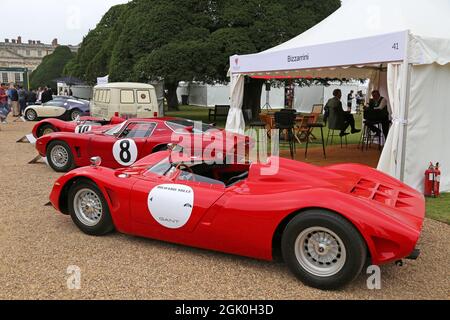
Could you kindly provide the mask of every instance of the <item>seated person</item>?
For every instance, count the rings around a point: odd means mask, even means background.
[[[346,131],[349,126],[351,127],[351,133],[354,134],[361,132],[361,130],[355,128],[355,120],[352,114],[349,112],[344,111],[343,106],[341,100],[342,96],[342,92],[339,88],[333,91],[333,98],[328,101],[325,107],[325,116],[324,120],[329,122],[329,128],[341,130],[340,135],[342,137],[350,134],[346,132]]]
[[[366,123],[371,130],[371,131],[379,135],[381,134],[381,130],[374,125],[376,123],[381,123],[385,139],[387,139],[390,127],[390,114],[388,108],[388,104],[387,99],[381,96],[379,90],[372,91],[372,98],[369,103],[369,107],[365,108],[364,115],[364,119],[370,123]]]

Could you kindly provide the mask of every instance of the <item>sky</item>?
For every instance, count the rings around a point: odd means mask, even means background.
[[[0,32],[0,41],[4,41],[5,38],[14,39],[18,36],[22,36],[22,41],[27,42],[30,40],[40,40],[45,43],[50,43],[54,38],[58,38],[59,44],[70,44],[75,45],[80,43],[89,30],[94,28],[101,18],[112,6],[123,3],[129,2],[129,0],[29,0],[14,0],[14,6],[23,17],[12,14],[7,8],[8,14],[1,14],[1,20],[3,27]]]
[[[2,14],[1,21],[3,26],[8,26],[8,28],[2,28],[0,32],[0,41],[4,41],[5,38],[14,39],[21,35],[23,43],[29,40],[40,40],[45,43],[51,43],[54,38],[57,38],[60,44],[70,44],[75,45],[80,43],[89,30],[94,28],[104,14],[108,11],[110,7],[118,4],[130,2],[127,0],[26,0],[15,0],[14,5],[23,16],[19,18],[16,14]],[[347,2],[350,0],[341,0]]]

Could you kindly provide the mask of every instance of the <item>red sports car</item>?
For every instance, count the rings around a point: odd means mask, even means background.
[[[66,132],[85,133],[93,130],[104,129],[102,130],[108,129],[115,125],[125,122],[126,120],[118,117],[114,117],[109,121],[104,120],[92,117],[82,117],[78,120],[69,122],[57,119],[52,118],[43,120],[37,123],[33,128],[32,132],[33,136],[37,139],[45,135],[56,132]]]
[[[211,132],[221,134],[224,146],[220,150],[230,149],[226,153],[245,148],[249,145],[249,138],[239,135],[232,134],[205,124],[198,125],[194,122],[189,120],[173,118],[156,118],[154,119],[131,119],[112,127],[100,127],[84,133],[64,132],[57,132],[42,136],[36,142],[36,148],[41,157],[46,157],[50,166],[57,172],[67,172],[74,168],[90,165],[90,157],[99,156],[103,159],[103,165],[110,168],[128,167],[149,154],[166,149],[168,144],[177,143],[187,135],[192,144],[190,149],[203,150],[213,141],[208,141]],[[232,145],[226,143],[232,139]],[[200,139],[200,143],[196,142]]]
[[[50,197],[51,202],[58,211],[70,216],[75,224],[88,235],[100,236],[116,230],[122,233],[265,260],[273,260],[280,256],[299,279],[310,286],[323,289],[337,289],[354,280],[368,262],[375,265],[385,264],[405,258],[416,259],[420,252],[415,248],[423,226],[425,210],[424,198],[421,194],[391,177],[365,166],[349,164],[331,166],[323,168],[272,156],[268,163],[212,164],[197,158],[174,162],[171,151],[163,151],[148,156],[131,167],[114,170],[99,166],[100,158],[92,158],[92,166],[77,169],[60,178],[55,184]]]

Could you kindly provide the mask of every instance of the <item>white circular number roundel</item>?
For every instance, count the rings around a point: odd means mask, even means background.
[[[76,127],[74,132],[80,134],[84,133],[89,132],[92,130],[92,126],[88,125],[80,125]]]
[[[167,228],[173,229],[177,229],[181,228],[187,224],[192,214],[194,203],[194,192],[192,188],[188,186],[176,184],[163,184],[165,185],[160,185],[152,189],[148,197],[148,207],[151,214],[158,223]]]
[[[136,162],[138,155],[138,150],[135,141],[131,139],[124,139],[116,142],[113,147],[113,155],[115,160],[120,164],[124,166],[130,166]]]

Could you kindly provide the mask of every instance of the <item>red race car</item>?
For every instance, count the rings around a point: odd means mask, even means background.
[[[173,143],[179,143],[180,138],[188,134],[192,144],[200,137],[200,145],[192,145],[192,150],[197,149],[203,150],[210,144],[206,138],[211,130],[223,136],[224,145],[222,150],[229,148],[229,152],[249,146],[249,138],[239,135],[235,135],[222,130],[216,129],[210,125],[198,125],[190,120],[171,118],[156,118],[154,119],[131,119],[108,129],[100,127],[84,133],[64,132],[57,132],[42,136],[36,142],[36,148],[41,157],[46,157],[50,166],[57,172],[66,172],[78,167],[89,165],[91,157],[98,156],[102,157],[104,166],[111,168],[117,168],[130,166],[140,159],[152,153],[166,149],[167,145]],[[227,139],[234,139],[232,146],[226,144]]]
[[[109,121],[104,120],[92,117],[82,117],[78,120],[69,122],[57,119],[52,118],[43,120],[37,123],[33,128],[32,132],[33,136],[37,139],[45,135],[50,134],[56,132],[64,132],[85,133],[93,130],[97,130],[101,129],[106,130],[110,128],[115,125],[122,123],[127,120],[118,117],[114,117]]]
[[[211,164],[199,158],[173,161],[173,152],[163,151],[148,156],[131,167],[114,170],[99,166],[101,158],[92,158],[92,166],[77,169],[60,178],[55,184],[50,197],[51,202],[58,211],[70,216],[79,229],[88,235],[101,236],[113,231],[195,247],[271,261],[280,256],[299,279],[310,286],[323,289],[337,289],[354,280],[368,263],[378,265],[393,262],[405,258],[416,259],[420,252],[415,248],[424,223],[425,203],[422,195],[395,179],[368,167],[350,164],[336,165],[322,168],[273,156],[267,164]]]

